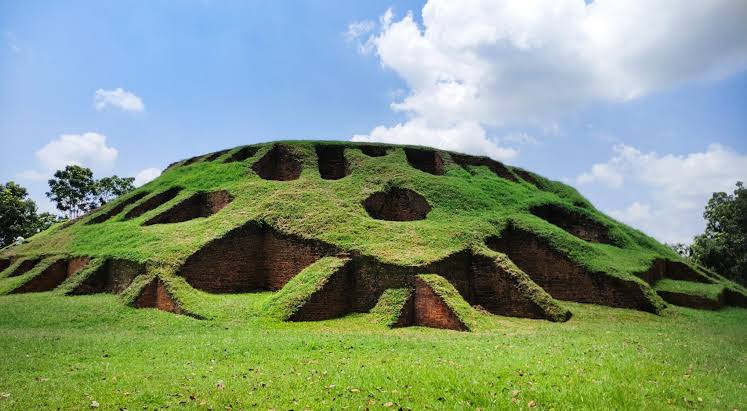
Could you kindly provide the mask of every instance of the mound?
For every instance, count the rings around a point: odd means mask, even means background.
[[[25,244],[4,249],[0,256],[0,293],[45,291],[58,287],[63,294],[119,293],[132,307],[151,307],[199,318],[211,318],[210,304],[198,304],[210,294],[273,292],[267,304],[258,308],[265,315],[288,321],[317,321],[365,312],[389,327],[424,326],[466,331],[474,329],[478,316],[499,315],[565,321],[572,316],[560,301],[596,304],[660,313],[668,303],[706,309],[747,305],[747,293],[737,285],[686,263],[665,246],[599,212],[573,188],[492,159],[422,147],[339,142],[287,141],[245,146],[218,151],[173,163],[160,177],[76,222],[58,225]]]

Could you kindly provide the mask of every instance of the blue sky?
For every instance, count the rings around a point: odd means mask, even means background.
[[[703,229],[702,207],[712,191],[730,190],[737,179],[747,180],[747,28],[747,6],[742,0],[696,1],[684,11],[679,3],[597,1],[587,5],[580,0],[525,2],[475,1],[459,6],[452,2],[433,0],[426,2],[237,1],[61,2],[0,2],[0,181],[14,180],[27,187],[42,209],[51,209],[44,196],[46,180],[58,165],[73,162],[93,168],[96,174],[139,175],[141,182],[175,160],[237,145],[277,139],[350,139],[416,143],[492,156],[576,186],[602,210],[665,241],[686,241]]]

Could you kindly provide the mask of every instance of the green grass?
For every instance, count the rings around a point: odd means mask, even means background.
[[[680,281],[668,279],[664,279],[656,282],[655,289],[658,291],[666,291],[701,296],[714,300],[718,300],[719,296],[723,290],[724,286],[718,283],[714,284],[701,283],[685,281]]]
[[[600,213],[572,187],[534,175],[537,185],[498,178],[486,167],[461,168],[443,151],[446,175],[436,177],[409,166],[402,146],[391,146],[389,156],[370,158],[349,142],[345,152],[352,174],[338,181],[322,180],[318,172],[313,142],[286,142],[304,163],[300,179],[292,181],[263,181],[249,167],[272,147],[265,143],[251,159],[227,164],[220,162],[239,149],[233,149],[215,161],[171,166],[162,176],[137,190],[154,195],[177,185],[185,188],[176,198],[128,222],[122,218],[137,202],[103,224],[86,224],[96,213],[71,224],[59,224],[29,239],[26,244],[0,250],[0,257],[47,258],[23,276],[7,278],[13,266],[0,275],[0,409],[87,409],[94,400],[104,409],[182,408],[219,409],[491,409],[536,407],[542,409],[653,409],[670,408],[743,409],[747,407],[747,309],[726,309],[714,312],[669,308],[659,316],[642,312],[555,301],[507,258],[486,248],[484,241],[511,224],[538,236],[587,270],[637,281],[654,303],[662,300],[633,274],[646,270],[655,258],[679,259],[671,250],[651,238]],[[566,323],[492,316],[469,306],[447,281],[425,277],[471,329],[469,333],[420,328],[388,329],[406,297],[406,290],[387,290],[371,314],[353,314],[332,321],[284,322],[346,260],[327,257],[308,267],[277,293],[211,294],[192,288],[177,272],[181,263],[205,244],[250,221],[265,223],[284,233],[329,242],[346,254],[371,256],[383,263],[423,265],[467,249],[493,259],[519,293],[537,303],[552,318]],[[424,196],[433,208],[426,219],[404,223],[371,219],[360,203],[371,194],[393,185],[412,189]],[[108,258],[123,258],[147,264],[147,273],[137,277],[121,295],[64,296]],[[199,191],[228,190],[236,199],[216,215],[180,223],[145,226],[141,224]],[[607,227],[615,245],[589,243],[529,213],[532,207],[550,203],[584,215]],[[4,295],[39,273],[56,258],[87,255],[93,262],[52,293]],[[130,307],[140,291],[157,275],[172,297],[190,314],[207,320]],[[740,288],[719,277],[714,287]],[[712,292],[700,285],[688,285],[691,292]],[[663,281],[658,287],[684,286]],[[114,201],[99,211],[106,212],[117,205]]]
[[[565,323],[502,317],[478,313],[478,327],[470,333],[420,328],[390,329],[371,320],[372,314],[359,314],[336,320],[306,323],[283,323],[256,314],[256,308],[266,304],[272,293],[220,296],[225,309],[235,305],[232,317],[202,321],[149,309],[131,309],[110,295],[67,297],[52,293],[0,296],[0,409],[87,409],[93,400],[103,409],[308,409],[504,409],[526,409],[530,401],[540,409],[744,409],[747,404],[747,309],[729,309],[713,312],[676,308],[667,310],[663,316],[598,306],[566,303],[575,316]]]
[[[486,237],[499,234],[508,223],[512,222],[545,238],[576,261],[592,270],[622,276],[645,270],[654,257],[677,258],[669,249],[639,232],[611,219],[596,210],[571,187],[541,178],[543,190],[523,181],[513,182],[497,177],[485,167],[470,167],[470,173],[452,162],[448,154],[444,152],[446,175],[436,177],[408,166],[402,146],[393,146],[385,157],[368,157],[350,143],[328,142],[350,146],[345,152],[352,174],[340,180],[324,180],[319,176],[313,142],[287,142],[302,160],[304,166],[300,179],[292,181],[270,181],[259,178],[249,167],[272,146],[267,143],[252,157],[244,161],[225,164],[220,162],[239,147],[212,162],[201,161],[187,166],[176,165],[165,171],[164,175],[137,190],[154,194],[178,185],[185,188],[177,197],[160,207],[132,220],[124,221],[122,217],[135,203],[105,223],[87,225],[90,216],[64,228],[60,225],[31,238],[27,244],[5,250],[2,255],[43,255],[63,253],[77,255],[125,258],[141,262],[152,260],[170,264],[179,264],[209,241],[251,220],[261,220],[284,232],[331,243],[342,249],[375,256],[385,262],[405,264],[420,264],[436,260],[467,248],[480,246]],[[360,204],[369,194],[396,185],[415,190],[426,198],[433,208],[427,219],[408,223],[373,220]],[[552,203],[591,217],[609,228],[610,234],[621,246],[588,243],[529,213],[531,206]],[[236,199],[216,215],[176,224],[141,226],[143,222],[200,190],[216,191],[221,189],[229,191]],[[105,212],[117,204],[111,202],[100,211]]]
[[[475,311],[464,299],[450,282],[441,276],[434,274],[421,274],[417,277],[424,281],[444,302],[466,327],[469,330],[473,330],[476,326]]]

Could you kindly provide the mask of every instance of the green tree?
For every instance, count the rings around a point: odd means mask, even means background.
[[[126,177],[122,178],[115,175],[110,177],[104,177],[96,182],[96,186],[95,193],[98,198],[99,205],[103,205],[115,198],[134,190],[134,177]]]
[[[53,179],[48,180],[50,191],[45,194],[56,204],[56,208],[65,213],[71,218],[76,218],[85,213],[95,208],[98,204],[96,197],[96,182],[93,178],[93,174],[90,169],[74,165],[67,165],[65,169],[56,171]]]
[[[29,199],[27,190],[23,187],[11,181],[0,186],[0,248],[10,244],[18,237],[29,237],[36,233],[45,229],[58,220],[58,218],[48,213],[43,213],[37,216],[37,207],[33,200]]]
[[[705,266],[725,276],[742,284],[747,283],[747,191],[742,182],[737,182],[735,191],[732,195],[722,192],[714,193],[706,206],[704,214],[707,224],[704,234],[696,236],[691,248],[693,259]]]

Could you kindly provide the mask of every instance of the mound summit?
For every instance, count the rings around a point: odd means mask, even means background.
[[[459,330],[473,330],[480,315],[494,314],[566,322],[572,315],[562,301],[588,303],[660,313],[668,303],[715,310],[726,305],[747,307],[747,290],[711,272],[688,264],[657,241],[599,212],[573,188],[491,159],[422,147],[325,141],[280,141],[234,148],[187,159],[170,165],[159,178],[81,218],[54,227],[0,253],[0,294],[52,291],[69,296],[98,293],[120,294],[123,303],[136,307],[152,307],[198,318],[211,318],[202,301],[211,294],[269,292],[273,293],[259,309],[269,318],[291,321],[325,320],[363,311],[390,327],[418,325]]]

